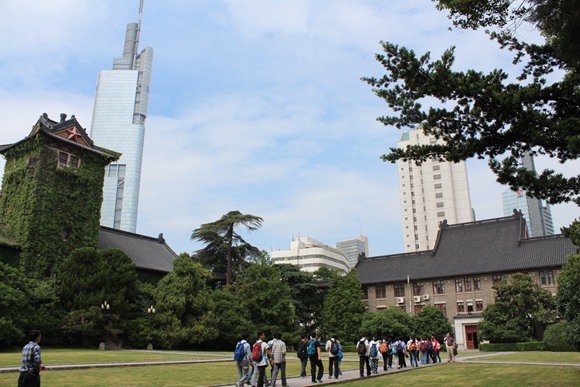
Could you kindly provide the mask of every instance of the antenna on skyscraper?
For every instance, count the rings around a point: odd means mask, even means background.
[[[144,0],[140,0],[140,5],[139,9],[138,22],[135,41],[135,46],[133,54],[133,70],[137,69],[136,68],[136,58],[138,50],[139,38],[140,34],[141,20],[142,16],[143,4]]]

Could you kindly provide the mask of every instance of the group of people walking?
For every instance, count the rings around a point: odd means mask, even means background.
[[[410,337],[407,342],[401,337],[395,339],[383,337],[379,340],[377,336],[368,337],[364,336],[359,340],[356,347],[359,358],[359,367],[360,377],[365,377],[364,372],[366,368],[366,376],[373,374],[378,374],[379,362],[382,357],[384,371],[394,367],[396,361],[398,370],[407,367],[406,358],[410,359],[411,367],[433,363],[441,363],[440,351],[441,345],[434,335],[430,337]],[[234,356],[237,365],[239,381],[235,383],[235,387],[243,387],[244,383],[253,387],[276,386],[279,373],[282,387],[288,387],[286,379],[286,353],[287,349],[280,333],[275,333],[270,341],[266,343],[264,332],[259,332],[253,347],[248,341],[249,334],[243,333],[241,341],[237,344]],[[314,331],[310,336],[310,340],[303,334],[297,345],[297,355],[301,362],[301,378],[307,377],[306,368],[310,360],[310,374],[312,383],[322,383],[324,372],[321,353],[321,343]],[[329,366],[329,379],[338,379],[341,374],[340,365],[343,357],[342,346],[335,334],[325,343],[325,349],[328,354]],[[448,361],[452,363],[457,352],[457,346],[452,336],[448,333],[444,340],[448,356]],[[272,368],[269,382],[266,373],[268,363]]]

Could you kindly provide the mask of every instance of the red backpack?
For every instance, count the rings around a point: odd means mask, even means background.
[[[257,362],[261,362],[263,358],[262,347],[261,342],[259,343],[254,344],[253,349],[253,360]]]

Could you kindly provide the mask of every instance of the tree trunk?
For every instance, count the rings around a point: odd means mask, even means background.
[[[228,232],[228,240],[227,261],[226,282],[227,285],[230,285],[232,282],[232,277],[231,256],[232,248],[233,228],[233,224],[232,224]]]

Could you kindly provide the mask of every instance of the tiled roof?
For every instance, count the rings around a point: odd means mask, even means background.
[[[525,221],[519,213],[509,217],[446,226],[440,230],[435,249],[431,251],[371,257],[357,263],[356,267],[360,281],[364,284],[402,282],[407,282],[407,275],[411,281],[506,272],[536,270],[561,266],[567,262],[566,257],[577,250],[570,240],[560,235],[531,238],[523,238]]]
[[[89,151],[98,154],[107,156],[116,161],[120,157],[119,153],[95,146],[92,140],[90,139],[85,130],[76,119],[74,115],[68,120],[66,120],[66,114],[61,115],[61,122],[50,120],[45,112],[39,119],[33,127],[33,129],[29,135],[23,139],[13,144],[0,145],[0,153],[1,153],[35,136],[39,133],[42,133],[52,138]],[[73,127],[76,127],[77,131],[88,145],[88,146],[67,139],[54,134]]]
[[[163,238],[162,234],[157,238],[150,237],[121,230],[100,226],[99,243],[99,249],[103,250],[110,247],[121,249],[129,255],[135,264],[137,269],[144,269],[167,273],[173,270],[173,261],[178,255],[168,246]]]

